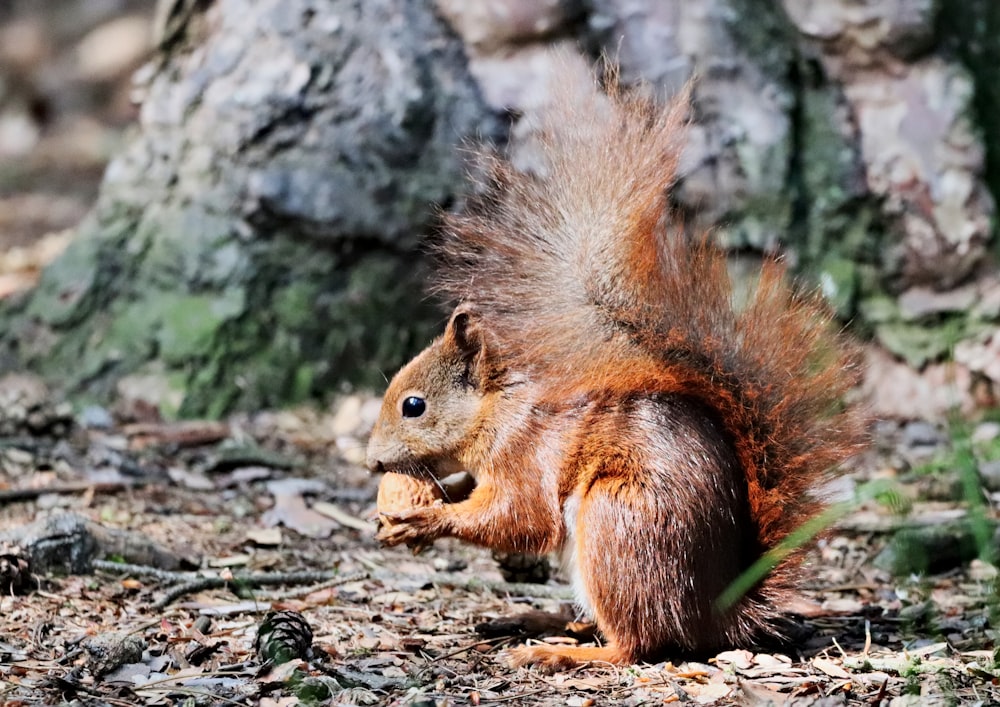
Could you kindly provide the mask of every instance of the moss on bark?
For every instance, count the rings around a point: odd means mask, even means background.
[[[68,250],[45,271],[37,288],[21,300],[0,305],[0,367],[37,370],[58,390],[80,399],[108,402],[122,386],[161,405],[164,413],[191,416],[275,406],[331,394],[348,385],[375,386],[424,344],[441,317],[426,300],[416,243],[433,222],[435,205],[453,202],[467,169],[459,146],[472,136],[497,137],[500,123],[485,107],[467,70],[461,43],[421,0],[220,0],[202,8],[212,16],[184,35],[150,81],[139,127],[107,171],[97,205]]]

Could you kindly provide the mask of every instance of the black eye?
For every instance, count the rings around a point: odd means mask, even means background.
[[[410,396],[405,399],[402,404],[402,417],[413,418],[421,416],[426,411],[426,403],[423,398],[415,396]]]

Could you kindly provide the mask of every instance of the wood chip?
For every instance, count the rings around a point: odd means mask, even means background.
[[[270,527],[266,528],[251,528],[246,531],[246,538],[252,542],[260,546],[268,546],[275,547],[281,545],[283,538],[282,532],[280,527]]]

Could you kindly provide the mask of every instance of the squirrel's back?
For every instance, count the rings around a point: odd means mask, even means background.
[[[862,447],[863,425],[841,402],[858,377],[855,352],[840,336],[819,295],[800,294],[787,285],[783,264],[765,261],[758,282],[738,307],[724,256],[704,238],[689,239],[670,211],[668,199],[684,140],[689,93],[684,92],[666,108],[638,93],[621,90],[613,79],[606,91],[564,89],[540,129],[544,174],[521,174],[500,156],[484,154],[484,177],[465,214],[447,217],[440,243],[439,288],[452,298],[473,305],[483,329],[490,332],[508,378],[531,380],[554,405],[600,389],[619,395],[668,395],[696,401],[716,417],[737,458],[746,489],[750,531],[762,551],[772,548],[821,508],[820,492],[826,473]],[[792,557],[763,586],[773,599],[781,595]]]

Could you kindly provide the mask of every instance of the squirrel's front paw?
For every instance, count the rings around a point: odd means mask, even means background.
[[[409,509],[383,514],[383,522],[376,536],[377,540],[386,545],[392,546],[401,544],[416,545],[426,545],[445,534],[444,529],[444,510],[440,501],[433,505]]]

